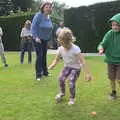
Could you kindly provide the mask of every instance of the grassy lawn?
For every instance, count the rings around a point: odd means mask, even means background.
[[[49,72],[53,75],[50,77],[43,77],[41,81],[36,81],[35,78],[34,64],[35,60],[35,53],[33,56],[33,63],[31,64],[27,64],[27,55],[25,58],[25,62],[22,66],[19,62],[19,53],[13,52],[7,52],[6,55],[9,66],[8,68],[4,68],[0,60],[0,120],[120,120],[120,114],[119,116],[120,106],[120,97],[118,97],[118,99],[114,101],[109,100],[108,97],[110,90],[109,82],[107,78],[107,76],[106,65],[103,60],[103,57],[86,57],[86,59],[92,74],[94,78],[92,82],[87,82],[85,81],[83,76],[83,72],[81,72],[81,74],[78,80],[77,79],[76,94],[76,101],[75,105],[71,106],[68,106],[69,94],[68,84],[66,81],[66,95],[61,103],[57,104],[54,99],[54,97],[58,92],[59,87],[58,86],[58,81],[57,81],[59,73],[63,65],[62,61],[55,69]],[[54,57],[54,55],[48,55],[48,63],[50,63]],[[97,111],[97,115],[93,117],[90,113],[93,111]],[[118,96],[120,96],[120,94],[118,91]],[[118,89],[119,91],[119,86]]]

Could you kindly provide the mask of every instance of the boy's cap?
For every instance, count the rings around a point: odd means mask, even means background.
[[[107,22],[111,22],[110,23],[113,21],[117,22],[118,25],[120,25],[120,13],[119,13],[115,15]]]

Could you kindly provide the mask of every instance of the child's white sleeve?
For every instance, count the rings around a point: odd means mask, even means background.
[[[77,54],[81,53],[81,49],[77,46],[75,52],[76,50],[76,54]]]

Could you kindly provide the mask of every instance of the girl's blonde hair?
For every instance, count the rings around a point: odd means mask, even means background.
[[[60,44],[62,44],[67,45],[68,43],[68,45],[71,44],[71,43],[76,41],[75,37],[73,35],[72,31],[68,28],[63,28],[60,33],[58,37],[58,40]]]

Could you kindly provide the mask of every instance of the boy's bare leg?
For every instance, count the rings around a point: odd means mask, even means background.
[[[116,99],[116,81],[114,80],[110,80],[110,83],[112,91],[110,95],[110,99]]]

